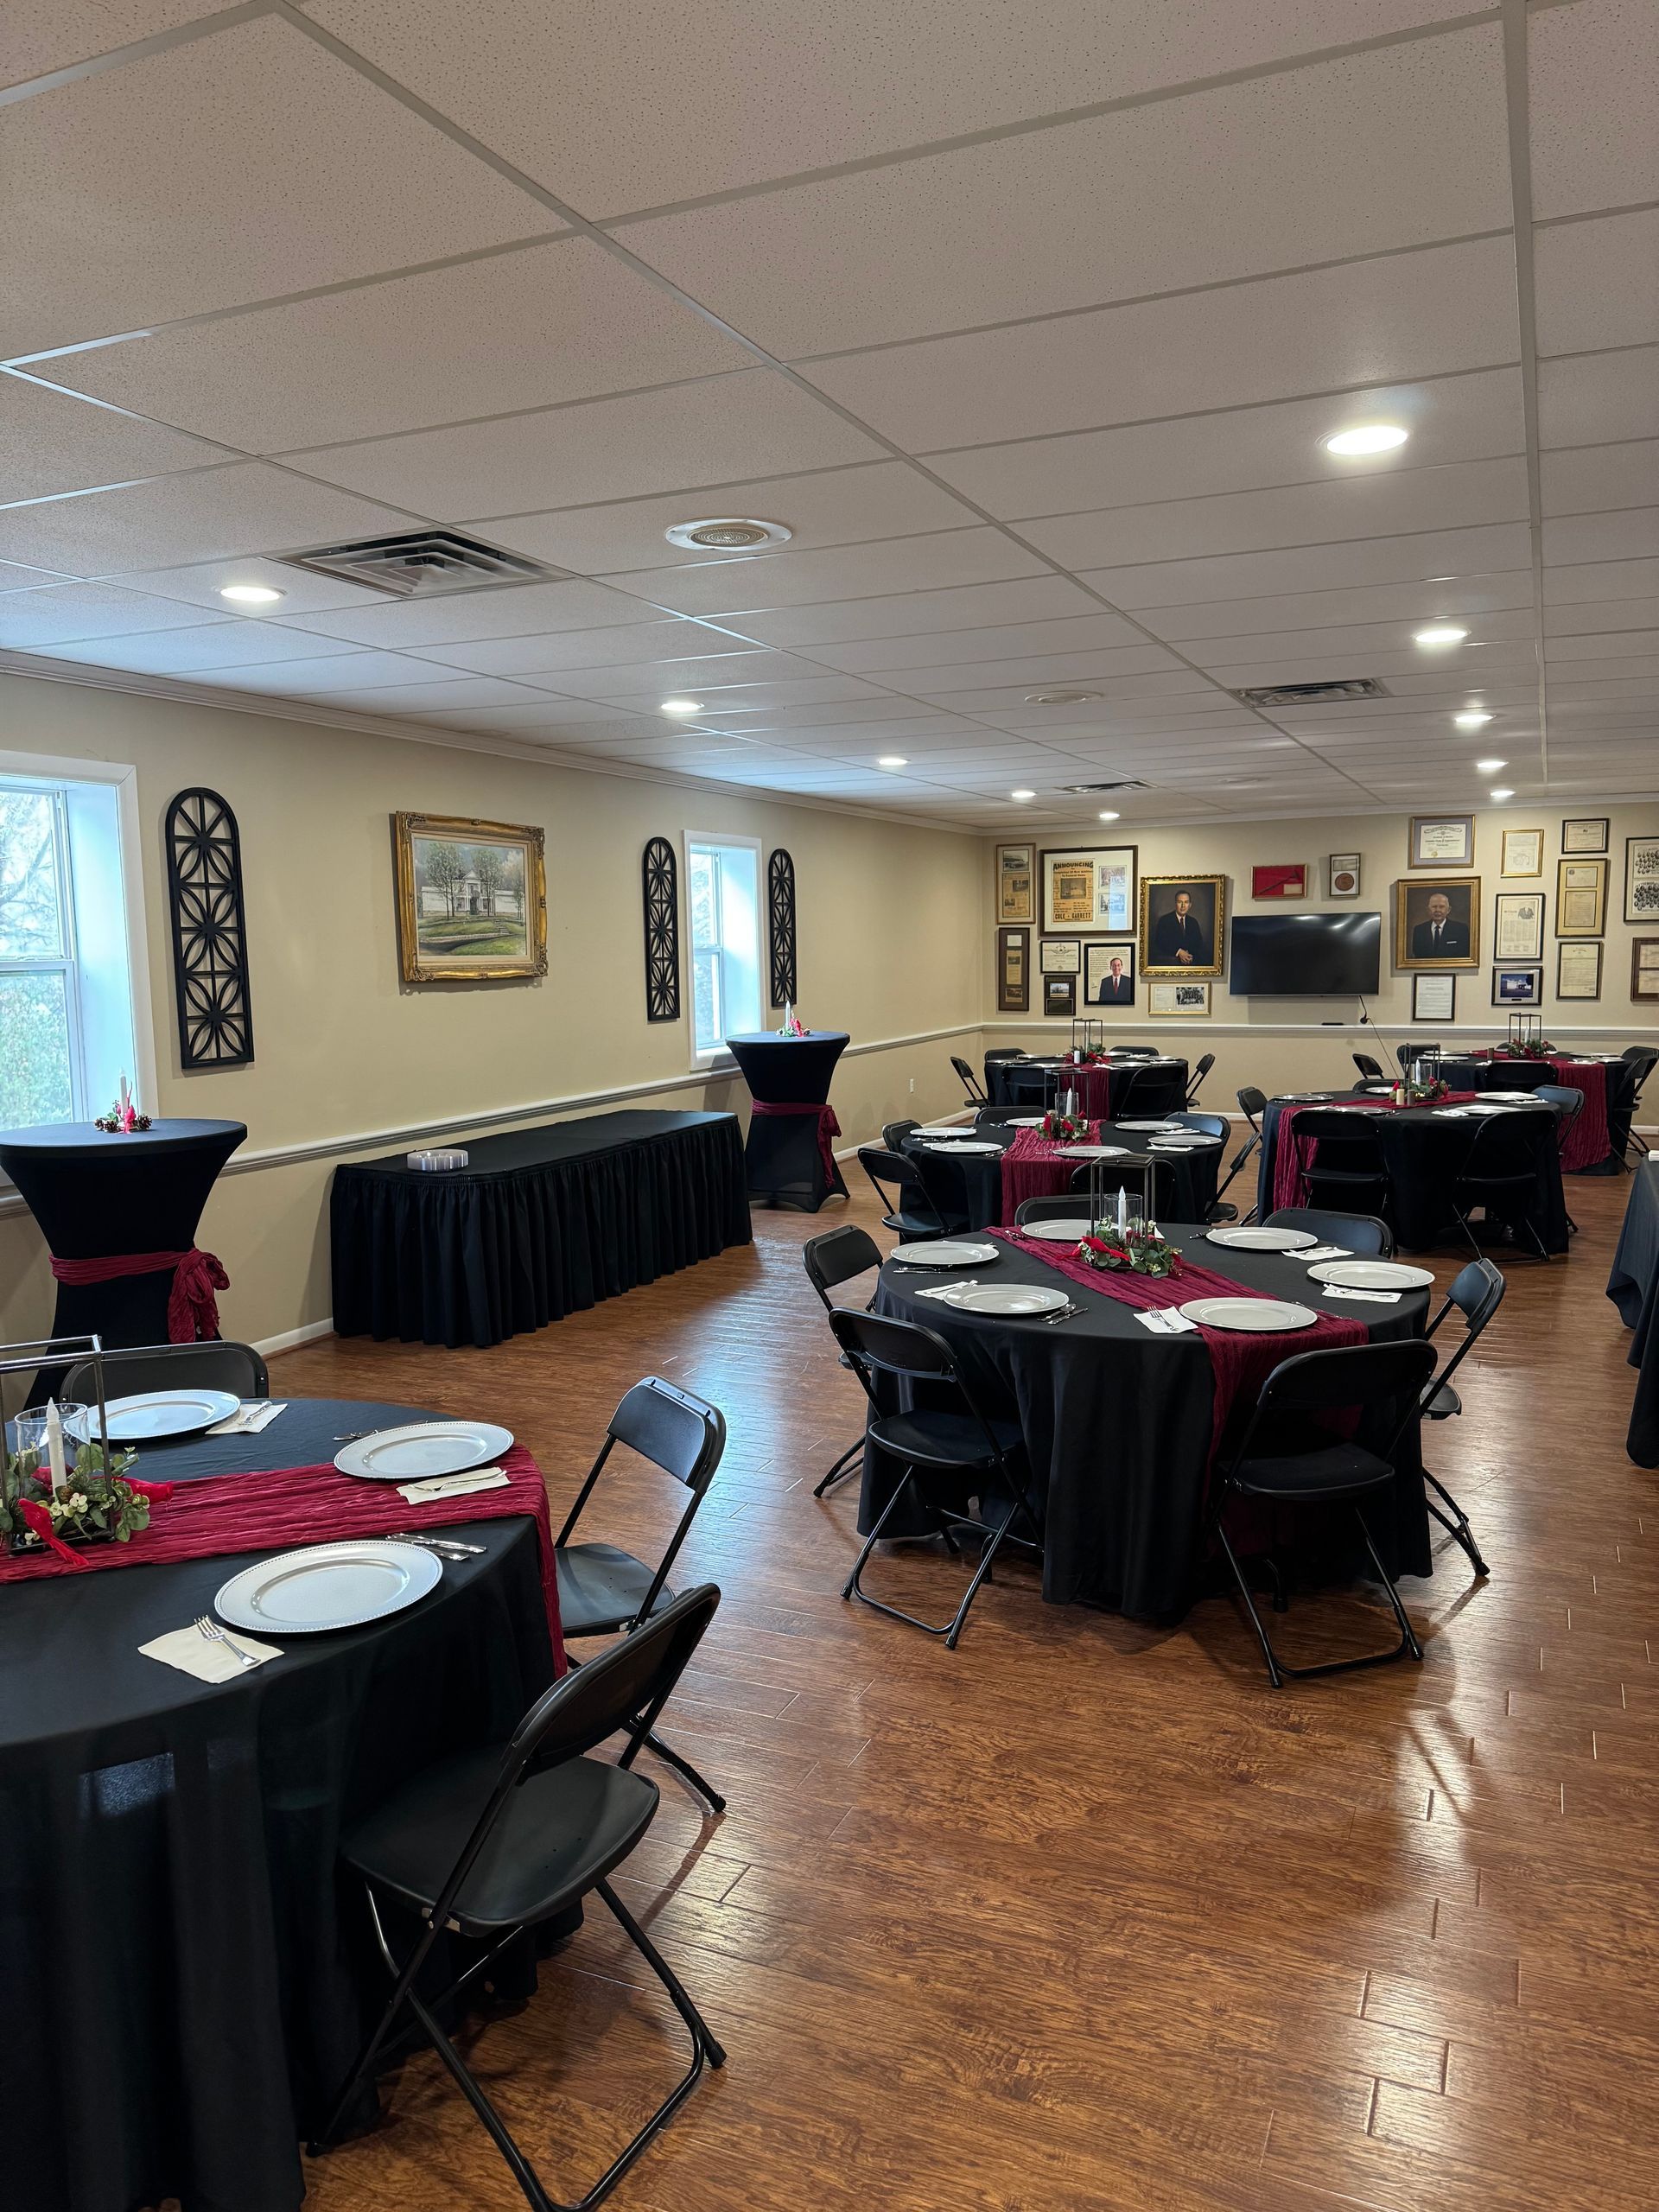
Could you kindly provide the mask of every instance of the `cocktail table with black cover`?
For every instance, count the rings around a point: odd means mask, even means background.
[[[1075,1285],[1031,1252],[1006,1247],[995,1263],[957,1277],[1058,1287],[1086,1308],[1082,1317],[1059,1323],[963,1313],[918,1294],[952,1278],[887,1262],[878,1285],[875,1310],[918,1322],[950,1342],[988,1412],[1018,1418],[1047,1518],[1042,1592],[1050,1602],[1083,1602],[1149,1621],[1177,1618],[1202,1591],[1213,1372],[1200,1335],[1154,1336],[1125,1303]],[[1324,1301],[1295,1255],[1235,1251],[1209,1243],[1197,1229],[1173,1227],[1168,1239],[1205,1268],[1250,1288],[1363,1323],[1372,1341],[1421,1336],[1427,1323],[1427,1294],[1409,1291],[1394,1306]],[[1429,1529],[1414,1433],[1408,1433],[1395,1484],[1368,1513],[1379,1549],[1393,1573],[1422,1575],[1430,1572]],[[858,1526],[866,1534],[886,1502],[897,1471],[873,1447],[867,1453]],[[901,1528],[896,1516],[888,1531],[896,1535],[931,1533],[918,1522]]]
[[[0,1599],[0,2043],[8,2090],[3,2199],[10,2212],[124,2212],[177,2196],[193,2212],[294,2212],[304,2192],[298,2142],[321,2122],[385,1993],[385,1974],[336,1876],[337,1838],[416,1768],[454,1750],[503,1738],[554,1675],[533,1521],[514,1516],[445,1528],[482,1555],[445,1566],[439,1586],[409,1611],[355,1630],[281,1639],[284,1656],[221,1685],[208,1685],[139,1654],[137,1646],[210,1611],[214,1592],[262,1552],[8,1584]],[[161,1481],[327,1462],[337,1434],[423,1418],[421,1408],[343,1401],[296,1401],[263,1433],[144,1447],[138,1472]]]
[[[946,1220],[961,1219],[972,1230],[994,1225],[1002,1220],[1001,1154],[1011,1147],[1017,1132],[1009,1125],[986,1124],[976,1129],[971,1141],[995,1143],[997,1154],[964,1154],[954,1140],[930,1141],[914,1134],[903,1140],[902,1150],[915,1159],[925,1185]],[[1215,1200],[1224,1144],[1159,1153],[1158,1183],[1160,1218],[1175,1222],[1203,1223]],[[1139,1156],[1147,1150],[1153,1133],[1118,1128],[1109,1124],[1101,1128],[1100,1141]]]
[[[849,1195],[830,1141],[838,1132],[832,1115],[824,1115],[836,1063],[850,1039],[848,1033],[812,1031],[799,1038],[772,1033],[733,1035],[725,1041],[748,1086],[753,1105],[745,1148],[745,1164],[749,1197],[785,1209],[817,1211],[830,1195]]]
[[[16,1184],[56,1260],[70,1262],[192,1252],[201,1214],[220,1169],[247,1135],[246,1125],[236,1122],[170,1118],[156,1120],[148,1131],[111,1136],[87,1122],[27,1128],[0,1132],[0,1167]],[[52,1333],[59,1337],[99,1333],[107,1347],[129,1347],[168,1342],[168,1305],[177,1269],[166,1266],[100,1281],[59,1282]]]
[[[1627,1454],[1637,1465],[1659,1468],[1659,1160],[1641,1161],[1635,1172],[1607,1288],[1624,1325],[1634,1332],[1628,1361],[1638,1371],[1627,1439]]]

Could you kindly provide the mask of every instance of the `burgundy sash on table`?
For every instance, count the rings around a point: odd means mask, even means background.
[[[1001,1165],[1001,1221],[1006,1225],[1013,1224],[1018,1206],[1030,1198],[1061,1195],[1069,1190],[1072,1175],[1084,1163],[1061,1156],[1064,1147],[1075,1143],[1099,1141],[1100,1123],[1090,1121],[1086,1139],[1045,1140],[1036,1128],[1020,1128],[1016,1134],[1014,1142],[1003,1154]]]
[[[214,1292],[229,1287],[229,1278],[218,1257],[193,1246],[187,1250],[155,1252],[79,1260],[51,1259],[54,1278],[67,1285],[79,1287],[168,1270],[175,1271],[168,1304],[168,1342],[186,1343],[214,1338],[219,1335],[219,1317]]]
[[[751,1100],[752,1115],[761,1116],[815,1116],[817,1119],[817,1143],[825,1180],[833,1186],[838,1176],[830,1139],[841,1133],[838,1120],[832,1107],[827,1103],[791,1103]]]
[[[411,1505],[393,1484],[362,1481],[321,1465],[276,1471],[221,1475],[173,1484],[143,1484],[153,1499],[151,1524],[124,1544],[111,1541],[15,1554],[0,1552],[0,1583],[308,1545],[498,1517],[531,1516],[537,1523],[541,1581],[557,1673],[564,1669],[550,1513],[543,1479],[531,1453],[515,1445],[499,1461],[509,1484]]]
[[[1563,1172],[1573,1172],[1601,1163],[1611,1149],[1606,1109],[1606,1069],[1602,1064],[1578,1062],[1562,1055],[1550,1055],[1548,1063],[1561,1085],[1579,1089],[1584,1098],[1583,1109],[1560,1151]],[[1495,1049],[1474,1052],[1471,1058],[1500,1065],[1507,1061],[1515,1064],[1531,1056],[1516,1056]]]

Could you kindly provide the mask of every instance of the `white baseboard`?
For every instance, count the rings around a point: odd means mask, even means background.
[[[321,1337],[334,1333],[333,1319],[331,1316],[257,1341],[252,1348],[263,1357],[269,1357],[296,1348]]]

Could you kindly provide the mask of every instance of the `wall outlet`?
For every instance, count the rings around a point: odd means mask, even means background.
[[[909,1092],[913,1095],[915,1089],[915,1080],[913,1077],[909,1080]]]

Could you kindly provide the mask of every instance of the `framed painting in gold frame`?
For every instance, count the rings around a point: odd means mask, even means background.
[[[544,834],[540,827],[400,812],[391,816],[397,920],[402,978],[406,983],[525,979],[543,976],[547,969]]]
[[[1139,947],[1142,977],[1218,977],[1223,974],[1227,878],[1224,875],[1141,875],[1139,906]]]

